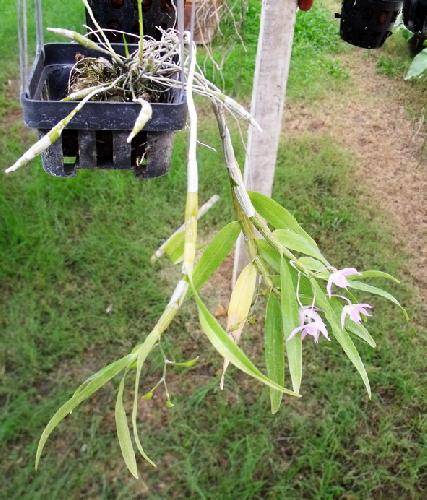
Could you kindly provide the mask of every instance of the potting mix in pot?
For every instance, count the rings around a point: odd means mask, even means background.
[[[333,341],[339,344],[361,377],[369,396],[371,391],[366,370],[352,339],[356,336],[375,348],[375,342],[364,325],[373,312],[370,304],[358,300],[357,292],[380,296],[400,306],[397,300],[387,292],[367,282],[379,278],[397,280],[384,272],[371,270],[361,271],[351,266],[341,269],[335,268],[322,253],[315,242],[285,208],[266,196],[246,191],[236,158],[225,115],[258,126],[246,110],[205,78],[196,61],[196,49],[189,32],[181,33],[174,28],[159,29],[159,38],[132,35],[136,45],[123,43],[123,53],[116,52],[103,29],[98,24],[87,0],[82,0],[95,28],[85,36],[62,28],[50,30],[80,44],[82,49],[95,50],[98,55],[84,56],[78,52],[69,76],[66,99],[76,106],[5,172],[13,172],[30,161],[57,141],[71,120],[91,101],[120,101],[137,103],[139,112],[127,140],[131,142],[151,121],[154,103],[167,102],[174,89],[185,89],[188,112],[188,126],[187,199],[184,224],[162,246],[156,257],[166,253],[174,263],[182,265],[182,274],[165,309],[153,328],[131,352],[100,370],[81,384],[71,398],[61,406],[46,426],[39,443],[36,459],[37,466],[47,439],[56,426],[80,404],[117,375],[121,375],[115,410],[117,434],[125,463],[132,474],[138,476],[134,446],[149,463],[155,465],[143,450],[137,427],[140,383],[145,361],[154,349],[162,348],[159,343],[187,297],[196,302],[201,329],[224,360],[222,383],[229,363],[269,388],[272,413],[279,411],[283,396],[301,397],[303,341],[320,343]],[[197,220],[204,210],[198,208],[197,115],[192,93],[207,97],[213,105],[223,146],[225,169],[230,181],[231,202],[235,210],[235,218],[219,231],[205,248],[200,257],[196,257],[197,235]],[[199,292],[232,250],[241,231],[247,245],[249,262],[239,276],[231,294],[227,324],[225,329],[209,311]],[[262,373],[238,346],[256,291],[259,287],[265,291],[266,303],[264,338],[266,374]],[[126,377],[134,377],[133,407],[131,417],[132,438],[123,402]],[[167,406],[173,406],[163,375],[155,386],[145,393],[146,400],[162,389]],[[164,366],[175,364],[191,367],[197,360],[176,363],[164,357]],[[284,388],[286,366],[290,373],[291,388]],[[140,25],[142,29],[142,0],[138,0]]]

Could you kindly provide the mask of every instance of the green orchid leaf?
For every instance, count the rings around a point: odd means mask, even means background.
[[[164,252],[169,258],[173,264],[177,264],[183,260],[185,232],[181,231],[182,232],[175,233],[167,242],[164,247]]]
[[[401,308],[404,314],[406,319],[408,319],[408,315],[405,309],[401,305],[395,297],[388,292],[378,287],[368,284],[354,280],[349,280],[350,287],[357,290],[367,292],[374,295],[380,296],[386,299]]]
[[[125,376],[123,376],[120,383],[116,401],[115,412],[115,416],[117,435],[123,458],[127,467],[133,476],[138,480],[138,473],[134,449],[133,448],[130,432],[128,425],[126,413],[123,404],[123,396]]]
[[[233,340],[229,337],[225,331],[209,311],[199,296],[193,283],[191,281],[191,285],[198,309],[201,328],[211,343],[223,358],[227,360],[243,372],[247,374],[266,385],[289,395],[298,396],[295,392],[284,388],[261,373],[243,352]]]
[[[137,426],[138,404],[139,387],[142,368],[147,357],[154,347],[148,336],[143,344],[137,349],[136,371],[134,389],[134,397],[131,420],[132,420],[132,424],[133,434],[136,446],[141,456],[154,467],[157,465],[148,457],[143,448],[139,436]],[[153,394],[149,395],[151,393],[146,393],[143,397],[144,401],[152,398]]]
[[[318,260],[314,258],[310,257],[303,257],[305,256],[298,258],[298,262],[302,264],[305,268],[311,271],[319,273],[324,273],[327,277],[329,274],[328,270],[324,264]]]
[[[372,336],[371,336],[366,328],[361,324],[355,322],[348,318],[347,319],[345,325],[345,329],[356,335],[367,343],[374,348],[376,347],[376,343]]]
[[[374,348],[376,347],[376,343],[365,327],[361,324],[356,323],[347,317],[345,323],[345,329],[351,333],[354,334]],[[341,315],[343,307],[340,301],[335,298],[331,298],[330,302],[335,312],[336,318],[341,318]]]
[[[281,265],[281,306],[283,333],[285,341],[285,346],[293,389],[297,393],[299,393],[302,377],[302,340],[301,335],[295,335],[291,340],[287,340],[293,330],[298,327],[299,323],[298,312],[299,308],[296,298],[296,293],[292,279],[290,266],[282,256]]]
[[[299,292],[299,298],[302,303],[307,306],[311,305],[313,301],[313,294],[311,285],[309,279],[302,275],[300,275]],[[274,287],[280,290],[281,288],[281,275],[271,275],[270,277],[273,283]],[[296,270],[291,266],[289,266],[295,291],[296,289],[296,284],[298,280]]]
[[[265,321],[265,359],[268,377],[279,385],[283,386],[285,374],[284,357],[284,340],[282,324],[282,317],[280,304],[274,293],[270,293],[267,305]],[[270,394],[271,410],[272,414],[276,414],[280,407],[283,395],[282,391],[270,388]]]
[[[190,368],[194,367],[197,363],[199,359],[199,356],[198,356],[194,358],[186,361],[180,362],[172,362],[173,366],[184,368]]]
[[[142,400],[147,401],[151,400],[153,398],[154,394],[154,392],[152,391],[148,391],[147,393],[143,394],[143,396],[141,398]],[[155,464],[154,465],[155,467]]]
[[[325,316],[331,327],[333,334],[349,359],[353,364],[360,375],[364,383],[370,399],[371,397],[371,391],[367,373],[356,347],[347,332],[342,330],[341,327],[339,318],[335,313],[334,309],[329,300],[314,278],[310,278],[310,280],[317,305],[324,311]]]
[[[404,80],[409,80],[419,78],[427,73],[427,48],[425,48],[416,55],[412,61],[410,66],[405,76]]]
[[[37,470],[43,449],[48,438],[53,431],[65,417],[71,413],[81,403],[87,399],[119,373],[130,366],[135,359],[135,355],[130,354],[108,365],[92,376],[80,386],[72,397],[64,404],[60,407],[50,420],[44,430],[40,438],[36,454],[35,466]]]
[[[275,272],[280,273],[280,259],[281,261],[280,255],[266,240],[262,239],[257,239],[256,242],[259,253],[262,258]]]
[[[192,276],[192,280],[195,287],[198,290],[205,284],[214,273],[229,254],[233,248],[238,236],[240,233],[240,224],[236,221],[235,221],[228,224],[218,232],[207,246],[195,267]]]
[[[268,223],[276,229],[289,229],[298,234],[305,239],[311,242],[311,245],[317,246],[315,242],[301,226],[292,214],[278,203],[269,197],[257,192],[250,192],[249,195],[254,206],[257,211]]]
[[[367,271],[363,271],[358,275],[356,275],[348,277],[348,280],[351,281],[355,279],[360,279],[379,278],[383,278],[394,282],[398,284],[401,282],[393,276],[387,273],[381,271],[375,270],[365,270]]]
[[[328,262],[314,243],[314,245],[307,239],[291,230],[287,229],[278,229],[273,232],[273,236],[275,237],[277,241],[289,249],[315,258],[328,266]]]

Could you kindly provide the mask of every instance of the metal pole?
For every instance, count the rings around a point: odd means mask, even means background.
[[[19,58],[20,66],[20,73],[21,93],[25,92],[27,83],[28,54],[27,47],[27,39],[26,0],[18,0],[17,5],[18,29]]]
[[[39,55],[43,51],[44,41],[43,24],[42,9],[41,0],[35,0],[35,10],[36,32],[36,54]]]

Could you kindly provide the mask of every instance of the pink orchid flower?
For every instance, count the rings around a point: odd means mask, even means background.
[[[367,317],[371,315],[367,309],[372,309],[372,306],[368,304],[349,304],[344,306],[342,310],[341,317],[341,323],[342,329],[344,329],[345,321],[347,316],[353,321],[360,324],[362,320],[361,315],[363,315]]]
[[[337,270],[330,274],[327,285],[327,291],[330,298],[332,294],[332,285],[335,285],[341,288],[346,288],[350,285],[347,279],[348,276],[359,275],[361,274],[354,268],[346,268],[339,270]]]
[[[308,335],[312,336],[317,344],[321,333],[327,340],[330,340],[326,327],[322,319],[313,306],[309,307],[302,307],[299,312],[300,325],[291,332],[287,340],[291,340],[297,333],[301,332],[301,338],[304,339]]]

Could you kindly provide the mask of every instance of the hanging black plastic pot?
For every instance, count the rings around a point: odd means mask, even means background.
[[[120,34],[109,31],[107,30],[122,31],[128,33],[139,34],[139,26],[137,6],[137,0],[88,0],[90,6],[99,25],[106,30],[107,37],[113,42],[121,43],[122,39]],[[176,0],[142,0],[144,33],[158,40],[160,31],[156,28],[158,27],[165,29],[174,27],[177,15]],[[86,23],[90,28],[94,29],[93,23],[89,15],[86,12]]]
[[[406,27],[412,32],[417,35],[420,35],[426,37],[427,35],[427,0],[404,0],[403,9],[403,20]]]
[[[380,48],[391,34],[392,27],[399,13],[402,4],[402,0],[343,0],[341,14],[336,14],[336,17],[341,18],[340,33],[341,38],[348,43],[364,48],[371,49]]]
[[[152,104],[152,118],[138,135],[128,145],[127,138],[140,111],[140,104],[132,102],[88,102],[72,120],[63,133],[61,138],[42,154],[43,169],[53,176],[64,177],[75,176],[78,169],[96,168],[111,169],[133,169],[139,178],[151,178],[164,175],[169,169],[174,131],[184,128],[186,117],[186,99],[183,87],[178,89],[172,89],[166,94],[165,102]],[[78,103],[60,101],[66,96],[68,79],[77,53],[87,56],[99,56],[97,52],[86,49],[75,43],[43,43],[42,12],[40,0],[35,0],[37,49],[35,60],[30,73],[27,78],[27,42],[25,1],[20,0],[19,20],[20,24],[21,77],[22,87],[21,99],[26,125],[39,131],[40,135],[45,134],[62,119],[70,113]],[[118,26],[113,28],[120,30],[128,26],[120,25],[120,19],[127,20],[128,8],[135,0],[104,2],[92,0],[91,4],[97,17],[97,7],[102,5],[105,12],[111,11]],[[151,22],[151,34],[155,33],[157,24],[154,16],[150,16],[146,6],[145,23]],[[167,0],[151,0],[150,7],[156,6],[152,13],[158,12],[163,4],[170,5]],[[172,27],[175,22],[169,11],[162,19],[163,27]],[[100,16],[100,26],[108,28],[109,16]],[[113,48],[119,53],[124,54],[124,44],[114,44]],[[134,27],[136,29],[137,15],[134,9]],[[180,78],[182,82],[183,75],[181,71]]]

